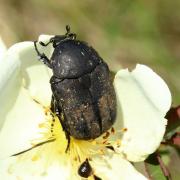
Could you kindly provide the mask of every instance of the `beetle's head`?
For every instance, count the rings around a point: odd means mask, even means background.
[[[71,39],[71,40],[75,40],[76,39],[76,35],[75,33],[71,33],[70,30],[70,26],[68,25],[66,25],[66,31],[65,35],[56,35],[50,39],[48,43],[46,43],[46,44],[40,41],[39,43],[43,46],[47,46],[48,44],[52,43],[53,47],[56,48],[61,42]]]

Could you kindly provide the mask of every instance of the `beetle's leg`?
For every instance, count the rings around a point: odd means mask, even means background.
[[[68,25],[66,25],[66,31],[65,35],[55,35],[54,37],[50,38],[49,42],[45,43],[41,41],[39,43],[43,46],[48,46],[51,42],[53,46],[55,49],[59,44],[61,42],[68,39],[72,39],[72,40],[76,39],[76,35],[75,33],[71,33],[70,30],[70,26]]]
[[[50,68],[52,68],[50,61],[47,56],[43,53],[40,53],[37,47],[37,44],[36,46],[37,41],[34,41],[34,46],[38,56],[39,56],[39,60],[43,62],[45,64]]]
[[[50,38],[49,42],[45,43],[41,41],[38,43],[43,46],[48,46],[51,42],[54,48],[57,47],[57,46],[61,40],[65,39],[67,37],[65,36],[55,36],[51,38]],[[60,39],[60,40],[59,41],[59,39]]]
[[[59,78],[53,75],[50,79],[50,84],[52,85],[62,82],[64,79]]]
[[[68,142],[67,145],[65,152],[67,153],[70,149],[70,136],[68,132],[66,130],[65,132],[66,138]]]
[[[45,43],[41,41],[38,43],[41,44],[43,46],[47,46],[51,43],[53,43],[54,37],[52,38],[50,38],[49,42]]]
[[[60,107],[57,105],[57,101],[55,99],[54,95],[52,95],[51,104],[51,111],[56,114],[62,126],[64,132],[65,131],[66,133],[65,125],[62,120],[61,115],[62,111]]]
[[[66,25],[66,31],[65,35],[57,35],[51,38],[50,38],[49,42],[45,43],[41,41],[39,43],[43,46],[47,46],[51,43],[54,43],[56,41],[60,41],[66,38],[66,37],[70,37],[68,36],[73,34],[74,33],[70,33],[70,26],[68,25]]]
[[[67,131],[65,127],[65,125],[61,118],[61,112],[62,112],[61,108],[57,105],[57,101],[55,99],[53,95],[52,94],[51,104],[51,108],[52,112],[56,114],[62,126],[63,130],[65,133],[66,138],[68,142],[67,145],[65,152],[67,153],[70,147],[70,135]]]

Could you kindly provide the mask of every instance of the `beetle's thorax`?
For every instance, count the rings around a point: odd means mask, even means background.
[[[88,46],[87,43],[81,41],[75,40],[65,40],[67,41],[62,41],[55,49],[51,58],[52,69],[53,71],[53,75],[61,79],[77,78],[83,75],[91,72],[101,61],[101,59],[97,53],[93,48]]]

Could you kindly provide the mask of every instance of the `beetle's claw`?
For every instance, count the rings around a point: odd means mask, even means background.
[[[44,42],[40,41],[39,44],[43,46],[47,46],[46,45]]]

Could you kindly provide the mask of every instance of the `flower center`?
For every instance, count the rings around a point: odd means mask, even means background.
[[[88,158],[92,155],[99,154],[104,154],[107,149],[115,150],[114,149],[115,147],[119,147],[121,143],[120,138],[118,138],[118,136],[122,136],[123,133],[127,131],[127,129],[125,128],[119,131],[115,130],[113,126],[112,128],[105,133],[100,136],[100,137],[93,140],[79,140],[72,137],[70,137],[70,147],[68,152],[66,153],[69,155],[76,161],[82,162],[83,161]],[[50,108],[44,108],[45,116],[46,114],[46,119],[45,123],[41,124],[39,124],[39,128],[40,128],[42,132],[41,131],[42,136],[41,141],[43,141],[54,140],[54,144],[57,146],[53,149],[56,149],[59,153],[64,154],[66,149],[67,145],[68,142],[66,138],[65,133],[62,128],[61,124],[58,118],[55,114],[51,112]],[[40,139],[37,140],[40,141]]]
[[[121,142],[118,136],[123,134],[121,133],[125,131],[125,129],[119,131],[114,129],[113,127],[105,133],[98,138],[91,140],[80,140],[70,137],[70,142],[69,151],[65,152],[68,144],[68,140],[66,138],[65,133],[62,128],[60,121],[56,115],[52,113],[49,107],[41,106],[44,108],[45,118],[45,122],[40,124],[39,125],[39,132],[41,136],[40,138],[34,139],[31,142],[34,148],[18,157],[18,162],[24,162],[24,160],[31,159],[31,164],[32,162],[36,163],[40,162],[41,166],[42,166],[43,172],[47,172],[46,170],[52,166],[55,163],[59,165],[59,167],[69,167],[72,174],[72,176],[78,176],[78,170],[82,163],[88,160],[91,165],[91,160],[95,157],[102,157],[110,151],[116,151],[116,147],[119,147]],[[94,169],[92,167],[93,171],[94,173]]]

